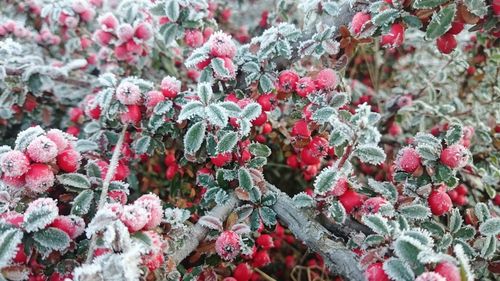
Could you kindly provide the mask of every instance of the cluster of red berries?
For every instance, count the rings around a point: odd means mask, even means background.
[[[229,74],[225,76],[221,76],[217,71],[214,72],[215,78],[223,80],[230,79],[234,78],[236,74],[236,67],[233,61],[237,51],[236,45],[232,39],[230,35],[220,31],[213,33],[205,44],[208,51],[207,57],[203,60],[196,64],[196,68],[201,71],[202,70],[209,66],[214,58],[218,58],[223,60],[223,66],[228,73]]]
[[[452,190],[448,191],[448,194],[452,202],[457,206],[464,206],[468,204],[468,200],[467,196],[469,192],[467,186],[464,184],[460,184]]]
[[[397,22],[392,24],[389,30],[389,32],[381,36],[381,40],[380,41],[382,46],[392,48],[398,47],[402,45],[404,41],[405,26],[401,23]],[[359,12],[354,15],[350,25],[351,31],[356,35],[360,35],[366,26],[368,22],[370,22],[372,18],[370,14],[365,12]]]
[[[64,10],[60,12],[58,19],[58,25],[62,28],[61,33],[64,34],[66,33],[68,29],[73,29],[77,27],[80,22],[84,22],[88,23],[93,19],[96,13],[95,8],[92,4],[87,1],[83,0],[72,1],[71,5],[67,11]]]
[[[111,13],[107,13],[99,18],[100,29],[96,30],[94,33],[94,39],[99,45],[107,47],[114,46],[114,54],[117,60],[131,62],[135,61],[140,56],[146,56],[149,52],[148,42],[153,36],[152,25],[147,21],[140,22],[134,26],[127,23],[119,23],[118,19]],[[101,57],[105,55],[102,53]]]
[[[288,94],[295,93],[300,96],[305,98],[310,94],[317,91],[324,90],[332,90],[336,87],[338,83],[338,79],[336,74],[334,70],[329,68],[325,68],[316,74],[314,79],[309,76],[300,77],[296,72],[292,70],[288,70],[282,71],[279,75],[277,82],[277,91],[281,93]]]
[[[17,188],[24,188],[30,192],[39,193],[43,193],[55,184],[55,174],[61,173],[72,173],[77,171],[80,167],[81,155],[74,147],[74,138],[71,136],[57,129],[52,129],[31,140],[27,147],[21,150],[10,150],[0,155],[0,168],[2,172],[2,181],[9,186]]]
[[[24,27],[24,26],[19,23],[12,20],[8,20],[1,24],[0,25],[0,38],[7,36],[11,34],[16,37],[21,38],[26,38],[30,36],[31,32]]]

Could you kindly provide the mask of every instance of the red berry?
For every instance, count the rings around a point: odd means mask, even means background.
[[[257,268],[266,266],[266,265],[270,264],[271,260],[269,256],[268,251],[264,250],[260,250],[254,254],[252,261],[252,265]]]
[[[27,188],[34,192],[39,193],[45,192],[46,190],[54,185],[55,179],[54,174],[52,170],[49,165],[43,164],[31,164],[29,171],[25,174],[26,188]]]
[[[357,12],[353,17],[351,23],[351,28],[353,32],[355,35],[359,35],[361,32],[363,27],[367,22],[371,20],[371,15],[367,13],[361,12]]]
[[[305,120],[301,120],[303,119],[296,121],[292,128],[291,133],[292,136],[297,136],[303,138],[309,138],[311,135],[311,133],[308,127],[308,122]]]
[[[393,136],[395,137],[401,134],[402,132],[402,128],[395,122],[391,122],[391,123],[388,129],[388,133]]]
[[[161,84],[161,90],[163,94],[166,98],[173,99],[177,96],[181,89],[181,82],[175,78],[170,76],[167,76],[162,79]]]
[[[147,211],[143,208],[139,206],[135,205],[127,205],[123,207],[123,211],[120,215],[120,219],[127,227],[130,232],[135,232],[139,230],[143,229],[149,220],[149,216]]]
[[[446,148],[441,152],[440,159],[441,163],[451,168],[459,168],[463,167],[467,164],[469,157],[467,150],[464,146],[458,144],[454,144]]]
[[[313,150],[307,147],[301,150],[301,159],[304,164],[309,165],[316,165],[320,163],[321,159],[317,157],[315,157]]]
[[[56,144],[58,153],[60,153],[66,149],[67,147],[68,149],[69,142],[66,134],[62,131],[58,129],[52,129],[48,131],[47,132],[46,137]]]
[[[224,57],[233,58],[236,54],[237,49],[235,44],[231,38],[231,36],[225,33],[218,31],[213,34],[209,39],[208,44],[210,47],[210,54],[216,57]]]
[[[148,109],[152,110],[154,109],[156,105],[165,100],[165,97],[162,92],[158,91],[149,91],[146,95],[145,99],[146,99],[145,105]]]
[[[286,161],[287,161],[287,165],[291,167],[292,168],[299,168],[299,163],[297,157],[298,156],[294,154],[290,156],[289,156]]]
[[[344,194],[347,190],[349,188],[349,184],[346,178],[340,178],[328,193],[334,196],[340,196]]]
[[[184,42],[190,47],[195,48],[200,47],[203,43],[204,39],[203,34],[200,30],[196,29],[189,29],[185,31],[184,36]]]
[[[73,107],[75,108],[71,108],[68,113],[70,120],[71,121],[75,123],[81,122],[80,121],[84,114],[83,110],[77,107]]]
[[[320,136],[315,136],[308,145],[307,147],[311,150],[313,156],[319,158],[325,157],[328,153],[329,147],[329,141],[324,138]]]
[[[446,193],[444,191],[438,190],[433,190],[430,194],[428,198],[428,204],[430,208],[432,213],[437,216],[440,216],[447,213],[451,210],[452,206],[452,202],[450,196]]]
[[[315,84],[318,89],[332,89],[336,87],[337,83],[337,76],[334,70],[329,68],[328,68],[321,70],[317,75],[314,80]]]
[[[25,252],[24,245],[25,244],[21,243],[17,245],[17,250],[16,255],[12,258],[12,262],[18,264],[23,264],[27,262],[28,258]]]
[[[304,77],[300,79],[299,80],[296,85],[296,91],[298,95],[302,97],[306,97],[313,92],[316,91],[316,86],[313,80],[309,77]]]
[[[367,281],[388,281],[390,280],[388,276],[383,269],[383,264],[382,262],[378,262],[372,264],[366,269],[365,274]]]
[[[450,54],[457,46],[457,42],[454,35],[449,33],[447,33],[439,37],[436,41],[437,47],[440,52],[444,54]]]
[[[215,246],[216,251],[222,259],[229,261],[233,260],[239,253],[241,248],[240,241],[240,236],[236,233],[232,231],[223,231],[216,241]]]
[[[463,23],[459,21],[453,21],[451,27],[447,32],[449,34],[456,35],[460,33],[464,28],[464,23]]]
[[[150,24],[145,22],[142,22],[137,25],[135,29],[134,36],[139,39],[143,40],[147,40],[152,37],[152,32]]]
[[[29,158],[25,154],[20,151],[16,150],[12,150],[1,155],[0,158],[0,167],[5,176],[10,177],[19,177],[28,172],[30,163]]]
[[[121,113],[120,118],[121,122],[125,124],[134,124],[132,125],[138,124],[141,120],[142,116],[140,107],[137,105],[128,105],[127,107],[127,111]]]
[[[59,216],[54,220],[50,226],[53,227],[57,228],[63,231],[68,234],[69,237],[74,240],[75,239],[83,233],[85,229],[85,223],[83,219],[77,216],[72,215],[70,216]]]
[[[286,70],[281,72],[278,78],[278,91],[286,93],[290,93],[296,90],[296,85],[299,80],[299,77],[297,73],[296,73],[292,70]]]
[[[389,33],[382,36],[381,38],[381,42],[382,46],[390,47],[391,48],[400,46],[403,43],[404,39],[404,34],[405,30],[404,26],[400,23],[396,23],[391,26],[390,31]]]
[[[353,211],[357,208],[361,207],[363,203],[363,199],[361,195],[356,192],[356,191],[350,189],[345,192],[345,193],[340,196],[339,195],[339,200],[345,209],[347,213],[351,213]]]
[[[381,206],[388,203],[384,198],[378,196],[376,197],[370,198],[365,201],[362,208],[364,214],[373,214],[378,212]]]
[[[262,134],[269,134],[272,130],[273,129],[271,124],[269,123],[265,123],[262,127]]]
[[[233,277],[238,281],[249,281],[252,275],[252,271],[253,272],[250,267],[247,263],[241,263],[237,265],[233,272]]]
[[[268,250],[274,247],[273,239],[271,235],[267,234],[261,234],[256,240],[257,245],[261,247],[265,250]]]
[[[458,185],[454,190],[460,195],[467,195],[468,193],[468,189],[466,185],[462,184]]]
[[[493,202],[496,206],[500,206],[500,194],[497,194],[493,200]]]
[[[137,205],[145,209],[148,213],[148,221],[144,227],[146,229],[152,229],[158,226],[161,222],[163,214],[162,206],[161,205],[161,201],[157,195],[151,193],[143,195],[137,199],[134,203],[134,205]]]
[[[263,94],[258,97],[257,101],[261,106],[262,110],[267,112],[268,111],[272,110],[273,106],[273,102],[274,104],[276,101],[276,97],[274,94],[270,93],[268,94]]]
[[[45,136],[39,136],[30,143],[27,148],[27,153],[30,158],[31,159],[36,162],[42,163],[46,163],[52,161],[57,156],[58,150],[57,145],[51,140]]]
[[[260,115],[255,119],[250,122],[255,126],[260,126],[267,122],[267,113],[264,111],[262,111]]]
[[[57,164],[59,168],[65,172],[70,173],[76,172],[79,168],[80,167],[81,155],[79,152],[73,149],[67,149],[58,155],[56,159],[57,159]]]
[[[407,173],[414,173],[417,169],[421,167],[421,160],[420,156],[417,151],[413,148],[409,147],[404,147],[406,148],[401,149],[397,157],[396,162],[395,162],[398,169],[403,171]]]
[[[225,152],[227,153],[221,153],[216,156],[212,156],[211,159],[212,164],[213,164],[217,167],[222,167],[228,163],[232,158],[232,156],[230,152]]]

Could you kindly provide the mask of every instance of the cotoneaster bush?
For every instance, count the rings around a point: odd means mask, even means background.
[[[500,2],[496,0],[372,0],[244,1],[188,0],[4,0],[0,10],[0,280],[221,280],[228,281],[287,280],[395,280],[444,281],[495,280],[500,272],[498,241],[500,237],[500,110],[498,63]]]

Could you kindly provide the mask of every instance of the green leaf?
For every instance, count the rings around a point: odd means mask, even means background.
[[[57,175],[57,179],[62,185],[72,187],[70,188],[83,189],[87,189],[91,187],[91,183],[87,177],[81,174],[77,173],[69,173],[65,174]]]
[[[267,158],[258,156],[253,158],[249,161],[247,162],[247,166],[250,168],[254,168],[259,169],[263,167],[263,166],[267,164]]]
[[[419,252],[425,249],[425,246],[423,245],[417,240],[407,236],[400,236],[394,243],[394,248],[397,256],[401,258],[408,263],[412,265],[418,263],[418,256]]]
[[[166,0],[165,5],[165,10],[166,16],[171,20],[169,21],[175,22],[179,18],[180,12],[180,6],[178,2],[178,0]]]
[[[335,109],[332,107],[327,106],[319,109],[313,113],[312,118],[314,121],[321,125],[329,121],[333,114],[335,114]]]
[[[70,237],[63,231],[57,228],[51,227],[42,230],[37,232],[33,235],[33,239],[40,245],[51,250],[63,250],[69,247],[70,243]]]
[[[256,209],[255,208],[250,217],[250,227],[252,231],[256,231],[260,226],[260,221],[259,211]]]
[[[260,216],[265,226],[271,227],[275,225],[277,223],[276,214],[271,208],[265,206],[260,208],[259,209]]]
[[[11,263],[11,259],[16,255],[17,251],[17,247],[21,242],[23,235],[22,231],[17,229],[13,228],[2,232],[0,236],[0,268],[1,268]]]
[[[462,227],[455,232],[453,236],[456,238],[461,239],[465,241],[472,239],[475,236],[476,232],[475,228],[469,225],[465,225],[467,226]]]
[[[404,216],[409,219],[420,220],[422,220],[428,218],[431,214],[430,208],[421,204],[412,204],[406,206],[400,207],[398,211]]]
[[[248,73],[256,73],[260,72],[260,67],[256,62],[250,61],[243,64],[242,69],[244,71]]]
[[[448,146],[449,146],[456,143],[462,138],[463,132],[463,127],[459,124],[453,124],[448,130],[446,133],[445,138],[444,138]]]
[[[203,104],[208,105],[211,99],[212,99],[213,93],[212,88],[210,83],[199,83],[198,86],[197,90],[197,94]]]
[[[434,14],[430,22],[427,27],[426,34],[426,38],[429,40],[433,40],[439,37],[447,32],[450,28],[454,17],[456,12],[456,4],[451,4],[441,9],[439,12]]]
[[[238,171],[238,176],[239,186],[249,193],[253,187],[253,181],[249,171],[248,170],[248,169],[241,167]]]
[[[394,22],[395,20],[399,15],[399,10],[398,10],[391,8],[390,9],[386,9],[372,17],[371,21],[374,25],[379,26],[387,26]]]
[[[15,141],[15,150],[21,150],[21,151],[27,148],[30,143],[37,137],[44,134],[44,130],[39,126],[34,126],[36,127],[31,127],[25,130],[18,133],[17,137]]]
[[[273,82],[269,74],[264,74],[260,76],[259,83],[259,89],[261,93],[267,93],[273,90],[274,86],[273,87]]]
[[[210,105],[206,107],[206,112],[207,120],[212,124],[222,128],[226,126],[228,122],[228,116],[224,109],[220,106],[216,104],[210,104]]]
[[[500,233],[500,217],[493,217],[495,218],[490,218],[485,221],[480,225],[479,230],[482,235],[487,236],[492,235],[496,235]]]
[[[136,154],[143,154],[147,152],[151,144],[152,138],[149,136],[143,136],[141,137],[135,141],[134,140],[133,148]]]
[[[408,15],[403,17],[403,21],[410,27],[416,28],[418,29],[422,27],[422,23],[420,19],[417,17],[412,15]]]
[[[230,75],[230,71],[226,68],[224,64],[224,60],[220,58],[215,58],[213,59],[212,59],[210,64],[212,68],[217,75],[221,77],[229,77]]]
[[[33,232],[43,228],[49,224],[53,222],[53,221],[58,215],[58,210],[53,210],[51,206],[42,205],[37,209],[25,214],[24,217],[23,228],[28,232]]]
[[[460,211],[456,208],[454,208],[451,213],[451,215],[448,222],[448,228],[449,228],[451,233],[454,233],[458,231],[462,225],[462,218],[460,214]]]
[[[413,3],[413,7],[416,9],[429,9],[434,8],[448,1],[449,0],[415,0]]]
[[[486,221],[491,215],[489,211],[489,209],[485,203],[479,202],[481,203],[477,203],[475,207],[475,214],[479,221],[482,222]]]
[[[174,23],[167,23],[163,29],[163,37],[165,45],[169,45],[176,39],[178,30],[178,25]]]
[[[217,103],[220,107],[224,108],[228,115],[232,117],[237,117],[240,115],[241,109],[236,103],[230,101],[227,101],[223,102]]]
[[[389,259],[385,261],[383,265],[383,269],[388,276],[393,280],[409,281],[413,281],[415,278],[415,276],[411,268],[405,263],[399,259],[397,258],[389,258]]]
[[[296,194],[292,199],[295,206],[299,208],[306,208],[314,206],[314,202],[313,198],[308,195],[304,192],[303,192]]]
[[[445,227],[441,223],[433,221],[434,220],[430,220],[422,222],[421,227],[433,234],[434,236],[438,237],[442,237],[445,233]]]
[[[493,235],[489,235],[484,241],[484,242],[483,246],[481,250],[481,257],[488,259],[491,258],[496,251],[497,245],[497,237]]]
[[[388,182],[379,182],[369,177],[368,182],[368,183],[371,189],[376,192],[381,194],[381,195],[389,200],[389,201],[394,202],[397,200],[398,193],[395,186],[392,183]]]
[[[383,217],[379,214],[369,214],[371,215],[367,215],[363,216],[362,220],[364,224],[374,231],[375,233],[383,235],[389,235],[391,230],[391,228],[388,223],[387,219]]]
[[[168,112],[172,109],[173,104],[172,101],[168,100],[167,101],[163,101],[159,103],[155,106],[153,110],[154,114],[158,115],[162,115]]]
[[[200,101],[191,101],[183,106],[180,113],[179,114],[178,118],[178,122],[180,122],[184,120],[189,120],[196,116],[201,117],[205,117],[204,106]]]
[[[206,124],[202,121],[200,121],[195,124],[189,128],[184,138],[184,147],[186,152],[192,154],[196,153],[201,147],[202,144],[205,138]]]
[[[476,15],[477,16],[482,17],[487,14],[488,10],[486,4],[487,3],[483,0],[463,0],[463,4],[466,6],[468,11]]]
[[[338,176],[336,171],[332,168],[324,168],[316,178],[315,182],[314,183],[314,192],[317,194],[322,195],[324,194],[332,188],[336,183],[338,179],[337,176]]]
[[[386,156],[384,151],[379,147],[373,144],[362,144],[357,147],[354,152],[357,157],[364,163],[368,163],[373,165],[377,165],[381,163],[385,160]]]
[[[79,216],[82,216],[88,213],[90,209],[94,196],[94,192],[91,190],[84,190],[74,199],[72,208],[71,209],[71,214]]]
[[[344,223],[347,216],[346,211],[344,207],[341,203],[337,201],[333,201],[328,209],[330,215],[335,222],[340,223]]]
[[[83,139],[77,141],[75,147],[76,150],[81,153],[89,151],[94,151],[98,149],[98,145],[93,141],[87,140],[83,140]]]
[[[229,132],[222,137],[217,145],[217,154],[226,152],[230,152],[238,142],[238,134],[235,132]]]
[[[247,121],[252,121],[258,117],[261,113],[262,111],[261,107],[258,103],[252,102],[245,106],[245,107],[241,113],[240,117],[249,120]]]
[[[268,157],[271,155],[271,149],[267,146],[263,144],[259,143],[253,143],[249,145],[249,150],[251,154],[255,156]]]

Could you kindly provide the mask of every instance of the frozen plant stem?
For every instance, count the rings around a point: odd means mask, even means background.
[[[107,171],[102,187],[102,189],[99,200],[97,208],[96,213],[103,207],[107,200],[107,196],[109,187],[111,181],[114,176],[121,152],[125,134],[127,130],[127,124],[122,129],[117,142],[114,149],[108,170]],[[96,237],[97,236],[93,235],[90,244],[89,249],[86,260],[86,263],[89,263],[92,259],[96,244]]]

